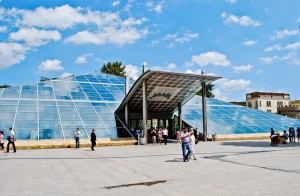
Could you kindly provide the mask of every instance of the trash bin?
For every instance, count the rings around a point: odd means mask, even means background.
[[[145,145],[146,143],[146,138],[144,137],[139,137],[138,142],[139,145]]]
[[[212,141],[217,141],[217,133],[213,133],[215,134],[212,134]]]

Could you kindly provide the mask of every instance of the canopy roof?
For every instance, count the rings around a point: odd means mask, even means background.
[[[149,70],[139,77],[139,78],[134,84],[128,93],[119,107],[116,112],[122,112],[124,109],[126,104],[128,104],[129,112],[141,113],[143,108],[143,80],[146,80],[147,88],[147,96],[148,112],[157,112],[172,113],[176,111],[178,106],[178,103],[182,103],[182,105],[195,95],[197,91],[201,90],[201,84],[203,80],[207,84],[208,84],[222,77],[214,76],[201,74],[201,75],[192,74],[188,74],[169,72]]]

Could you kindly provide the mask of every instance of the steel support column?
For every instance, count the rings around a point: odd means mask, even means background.
[[[125,106],[125,122],[128,129],[129,129],[129,114],[128,107],[128,103],[126,103]],[[129,79],[126,75],[125,86],[125,97],[129,91]]]
[[[178,111],[179,125],[179,131],[181,132],[183,127],[182,126],[182,103],[178,103]]]
[[[148,113],[147,96],[147,82],[144,78],[143,80],[143,129],[144,139],[144,143],[147,144],[147,119]]]
[[[204,141],[207,141],[207,118],[206,103],[206,84],[204,79],[202,82],[202,108],[203,124],[203,131]]]

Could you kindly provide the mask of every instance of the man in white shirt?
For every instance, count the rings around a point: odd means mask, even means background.
[[[162,134],[164,140],[164,144],[167,145],[168,131],[165,127],[164,129],[163,127]]]
[[[76,144],[76,148],[78,148],[79,150],[80,146],[80,133],[79,128],[77,128],[75,133],[74,138]]]
[[[10,132],[10,136],[8,137],[7,152],[8,154],[9,152],[9,148],[10,144],[12,144],[14,152],[16,152],[16,149],[14,141],[15,141],[15,136],[14,132],[10,126],[9,130]]]
[[[185,162],[189,161],[189,157],[191,153],[191,150],[189,138],[188,128],[186,128],[182,131],[184,132],[181,132],[181,141],[182,147],[183,157],[183,161]],[[187,154],[186,151],[186,150],[188,150]]]

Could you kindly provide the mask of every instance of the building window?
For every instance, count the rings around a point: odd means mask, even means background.
[[[271,110],[268,110],[266,111],[271,113]]]
[[[258,109],[258,101],[256,101],[255,104],[255,109]]]
[[[261,100],[259,103],[260,108],[262,105]]]
[[[266,103],[267,107],[271,107],[271,101],[267,101]]]
[[[248,107],[252,108],[252,103],[250,102],[248,102]]]

